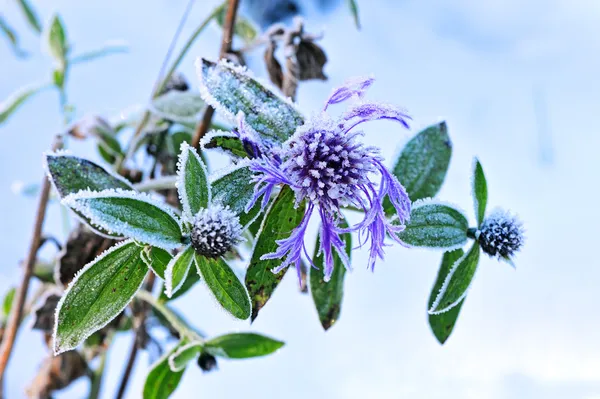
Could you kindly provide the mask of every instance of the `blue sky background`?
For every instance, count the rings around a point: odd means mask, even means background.
[[[502,206],[516,211],[525,222],[528,242],[516,260],[517,270],[484,257],[452,338],[442,348],[429,331],[425,305],[439,265],[440,253],[391,247],[373,274],[366,270],[366,251],[359,251],[353,259],[354,272],[348,275],[341,319],[329,332],[323,334],[310,297],[298,294],[295,280],[290,273],[252,326],[224,314],[201,285],[175,304],[199,327],[213,335],[234,331],[254,330],[285,340],[287,345],[274,356],[245,361],[220,361],[220,371],[205,375],[191,366],[174,398],[201,397],[290,398],[321,397],[432,398],[481,399],[551,398],[600,399],[600,357],[598,303],[599,264],[596,256],[599,216],[597,210],[600,137],[596,117],[600,104],[600,3],[581,0],[542,0],[360,1],[363,30],[357,32],[345,8],[325,16],[309,10],[308,28],[325,31],[328,82],[310,82],[300,87],[299,104],[307,113],[320,107],[332,88],[351,76],[373,74],[377,79],[367,98],[404,105],[415,119],[410,134],[393,123],[379,122],[365,126],[366,140],[381,147],[389,162],[411,135],[432,124],[446,119],[455,148],[448,177],[438,197],[464,208],[473,220],[470,180],[472,156],[479,156],[489,181],[489,207]],[[76,53],[95,48],[110,39],[125,39],[132,51],[73,68],[68,88],[71,102],[77,105],[78,116],[91,112],[113,117],[123,109],[146,101],[164,54],[185,5],[183,1],[126,2],[114,0],[80,2],[62,0],[34,2],[45,21],[57,10],[61,13]],[[3,152],[0,158],[0,254],[0,289],[5,290],[19,278],[18,262],[25,255],[36,203],[11,192],[13,181],[39,182],[42,175],[41,155],[62,125],[55,93],[48,91],[34,98],[0,128]],[[39,51],[38,39],[29,32],[12,1],[0,0],[0,11],[20,31],[24,47],[34,54],[26,61],[16,61],[3,41],[0,45],[0,99],[4,99],[19,86],[50,79],[51,57]],[[23,329],[7,373],[7,398],[23,397],[23,387],[32,379],[45,350],[40,336]],[[194,47],[181,69],[195,86],[194,56],[216,56],[221,32],[213,25]],[[131,337],[120,336],[111,351],[103,398],[113,397]],[[133,375],[128,398],[139,398],[149,360],[143,354]],[[191,13],[183,37],[210,11],[217,1],[200,1]],[[45,230],[60,233],[60,209],[55,205],[50,208]],[[82,397],[88,388],[84,379],[56,398]],[[73,152],[96,157],[89,144],[72,143]],[[219,157],[211,157],[213,170],[225,164]],[[254,67],[263,55],[256,53]]]

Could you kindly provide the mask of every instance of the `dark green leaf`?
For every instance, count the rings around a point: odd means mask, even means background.
[[[338,320],[341,310],[343,295],[343,288],[346,269],[338,254],[334,251],[333,257],[334,261],[334,269],[329,282],[324,282],[324,258],[323,254],[317,255],[319,246],[318,236],[313,259],[314,263],[319,269],[310,268],[310,288],[314,303],[318,313],[319,319],[324,329],[327,330]],[[351,258],[352,246],[351,234],[348,233],[341,236],[345,243],[345,247],[348,258]],[[340,227],[347,227],[345,220]]]
[[[176,372],[172,371],[169,365],[169,357],[180,349],[186,342],[182,341],[170,351],[160,358],[151,368],[147,376],[143,391],[143,399],[168,399],[177,388],[184,373],[185,369]]]
[[[435,336],[440,343],[444,344],[451,334],[461,309],[464,300],[463,298],[455,307],[444,313],[434,315],[429,313],[429,324]],[[429,298],[428,309],[431,308],[447,277],[454,263],[464,255],[464,252],[461,248],[453,251],[444,253],[436,281],[433,287]]]
[[[4,297],[2,309],[2,317],[3,319],[7,319],[9,315],[11,310],[14,297],[16,290],[13,286],[7,292]]]
[[[406,225],[406,229],[398,234],[398,237],[407,244],[416,247],[425,247],[443,249],[452,249],[463,245],[467,239],[468,222],[466,218],[459,210],[455,209],[450,206],[433,202],[421,202],[413,205],[410,220]]]
[[[184,143],[181,148],[181,152],[179,158],[177,176],[178,174],[177,186],[184,213],[190,221],[202,208],[207,208],[211,201],[211,195],[206,168],[200,157],[194,148]]]
[[[188,292],[199,280],[200,282],[200,275],[196,272],[188,272],[187,276],[181,287],[169,298],[163,289],[158,300],[164,303],[169,301],[174,300]]]
[[[76,347],[94,332],[103,327],[116,317],[129,303],[140,288],[147,273],[148,269],[139,256],[142,248],[130,241],[114,246],[83,268],[71,283],[58,304],[54,337],[54,353],[58,354]]]
[[[448,168],[452,152],[452,144],[448,135],[446,124],[443,122],[437,125],[432,126],[420,132],[407,143],[394,167],[393,172],[405,188],[412,202],[422,199],[435,196],[443,184]],[[386,209],[388,213],[393,211],[390,204]]]
[[[186,131],[178,131],[173,133],[171,137],[173,145],[174,150],[177,154],[178,153],[180,149],[183,142],[185,142],[189,144],[191,144],[192,137],[191,133],[190,133]]]
[[[261,335],[253,333],[234,333],[217,337],[210,340],[205,343],[205,351],[215,356],[235,359],[239,359],[263,356],[273,353],[283,346],[283,342]]]
[[[356,28],[360,30],[361,27],[359,17],[358,5],[356,0],[348,0],[348,4],[356,26]]]
[[[169,263],[173,258],[171,254],[163,249],[156,247],[146,246],[142,252],[141,256],[143,261],[157,276],[163,280],[165,279],[165,272]]]
[[[255,219],[260,210],[260,206],[255,206],[247,213],[244,211],[246,206],[253,196],[254,190],[254,185],[251,180],[253,175],[248,166],[241,166],[213,181],[211,185],[212,189],[212,202],[221,204],[228,207],[240,217],[240,224],[245,227]]]
[[[207,149],[212,149],[214,148],[219,149],[229,154],[239,158],[247,158],[248,154],[244,148],[243,144],[239,138],[233,134],[228,132],[217,132],[207,137],[208,140],[203,141],[203,147]]]
[[[203,348],[203,343],[200,341],[194,341],[183,346],[179,347],[179,349],[175,352],[170,355],[168,360],[171,370],[175,372],[185,369],[188,363],[196,359],[201,352]]]
[[[477,218],[478,226],[480,226],[484,219],[486,210],[488,194],[487,188],[487,184],[485,176],[481,164],[476,157],[474,160],[473,172],[472,189],[473,197],[475,208],[475,214]]]
[[[22,11],[25,15],[30,25],[37,33],[41,33],[42,29],[41,25],[35,11],[34,10],[27,0],[18,0],[18,3]]]
[[[470,250],[455,262],[450,269],[432,305],[429,310],[429,314],[438,314],[449,311],[460,303],[466,295],[475,274],[478,264],[480,253],[479,243],[475,242]]]
[[[64,25],[59,15],[54,15],[50,23],[47,40],[48,40],[48,47],[51,54],[57,62],[60,65],[64,68],[67,64],[66,58],[68,51],[68,45]]]
[[[129,48],[125,45],[119,44],[107,44],[102,48],[81,54],[72,58],[70,61],[71,64],[83,63],[98,59],[109,55],[128,52]]]
[[[254,251],[246,274],[245,283],[251,298],[253,311],[252,320],[256,318],[261,308],[266,304],[283,277],[287,269],[275,274],[270,270],[281,264],[281,259],[260,260],[261,256],[276,251],[278,247],[276,240],[287,238],[295,227],[299,225],[304,215],[304,205],[294,208],[295,200],[293,191],[285,186],[267,212],[255,244]]]
[[[165,279],[166,295],[170,297],[181,288],[187,276],[194,257],[194,251],[193,246],[189,245],[170,261],[165,272]]]
[[[251,308],[250,303],[246,289],[229,266],[222,258],[211,259],[195,254],[195,262],[199,273],[206,284],[222,307],[238,319],[244,320],[250,317]]]
[[[105,190],[98,192],[89,192],[83,191],[64,198],[63,203],[86,217],[95,225],[105,230],[131,238],[143,243],[169,250],[182,246],[182,235],[177,216],[170,208],[147,195],[130,191]]]
[[[304,121],[303,117],[295,107],[288,102],[271,91],[249,76],[245,70],[223,63],[217,64],[203,59],[200,66],[201,88],[210,97],[204,96],[206,100],[219,111],[222,111],[232,119],[241,111],[245,116],[246,123],[256,130],[263,140],[271,143],[280,144],[287,140]]]
[[[11,46],[13,52],[16,56],[20,58],[24,58],[28,55],[27,52],[20,47],[18,38],[17,34],[13,28],[6,22],[4,18],[0,14],[0,30],[7,38]]]
[[[34,95],[38,93],[42,90],[48,87],[48,85],[44,85],[42,86],[36,86],[28,87],[21,89],[13,94],[6,100],[0,104],[0,125],[6,121],[23,103]]]
[[[116,161],[124,156],[121,146],[118,140],[114,137],[105,133],[104,135],[97,135],[97,140],[98,142],[97,147],[100,154],[104,160],[110,164],[114,164]]]

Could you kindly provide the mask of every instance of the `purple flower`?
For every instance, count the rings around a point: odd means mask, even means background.
[[[386,119],[397,121],[407,128],[410,117],[395,106],[358,101],[339,117],[333,118],[325,112],[330,105],[340,103],[351,99],[360,100],[373,82],[371,77],[350,82],[333,91],[322,112],[309,119],[297,129],[293,136],[279,148],[267,148],[255,138],[259,136],[240,118],[238,135],[246,141],[253,140],[254,152],[262,156],[252,161],[251,169],[256,173],[254,199],[247,205],[249,210],[261,196],[263,209],[267,204],[272,190],[278,185],[287,185],[295,192],[296,206],[306,200],[307,205],[304,217],[288,238],[276,241],[279,246],[276,252],[264,255],[263,259],[282,258],[283,262],[274,272],[294,264],[299,274],[303,254],[312,262],[304,246],[304,237],[309,220],[313,213],[317,213],[321,221],[319,250],[325,257],[325,281],[329,280],[333,270],[333,250],[337,252],[346,267],[350,267],[344,243],[339,234],[358,231],[361,244],[370,243],[369,267],[373,269],[377,258],[383,259],[386,233],[395,240],[400,242],[395,233],[404,230],[404,223],[410,216],[410,201],[403,186],[385,167],[378,148],[364,145],[360,140],[363,134],[353,129],[358,125],[368,121]],[[340,228],[342,217],[341,210],[345,207],[352,207],[364,210],[364,219],[355,225],[345,228]],[[383,202],[386,196],[394,206],[398,220],[393,224],[385,217]]]

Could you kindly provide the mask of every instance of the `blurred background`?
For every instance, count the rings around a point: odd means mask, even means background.
[[[347,276],[342,314],[337,324],[324,334],[309,296],[300,294],[293,273],[288,275],[252,326],[234,320],[221,310],[201,285],[174,303],[194,324],[212,335],[250,329],[284,340],[287,344],[276,355],[245,361],[220,361],[218,371],[206,374],[190,366],[173,397],[318,398],[381,398],[600,399],[599,289],[600,265],[597,260],[599,159],[600,137],[595,118],[600,107],[600,3],[581,0],[485,0],[426,1],[359,0],[361,30],[357,30],[346,2],[317,0],[242,0],[242,12],[263,27],[301,12],[310,31],[325,33],[320,44],[329,58],[325,71],[330,80],[302,83],[298,93],[299,107],[307,113],[319,109],[332,88],[352,76],[373,74],[377,80],[367,98],[403,105],[414,118],[410,134],[393,123],[379,122],[365,125],[366,140],[380,147],[389,164],[410,135],[445,119],[455,147],[448,176],[438,197],[464,208],[474,223],[470,186],[472,156],[479,156],[488,178],[490,210],[497,205],[515,211],[526,224],[527,243],[516,259],[516,269],[484,257],[455,329],[447,344],[441,347],[428,328],[426,303],[440,263],[441,253],[390,246],[373,274],[366,269],[367,251],[358,251],[353,260],[354,271]],[[144,2],[55,0],[33,2],[44,22],[59,11],[77,50],[92,49],[113,38],[127,42],[130,51],[73,68],[67,90],[77,116],[92,113],[115,118],[122,110],[146,103],[162,59],[186,5],[184,1],[153,0]],[[16,193],[19,183],[38,183],[42,176],[42,155],[62,124],[55,91],[45,91],[30,100],[0,128],[1,147],[0,166],[0,291],[4,291],[21,276],[17,265],[26,253],[37,201]],[[31,33],[13,1],[0,0],[0,13],[20,32],[21,46],[31,53],[26,61],[15,58],[5,41],[0,42],[0,100],[21,86],[50,79],[51,57],[39,49],[39,39]],[[23,327],[7,373],[6,398],[24,398],[23,389],[34,376],[46,348],[40,336]],[[193,62],[196,55],[215,59],[222,31],[214,24],[199,39],[180,68],[196,90]],[[113,398],[132,337],[120,334],[112,347],[102,398]],[[185,39],[219,2],[208,0],[195,4],[182,35]],[[139,360],[128,391],[128,398],[139,398],[150,361],[144,351]],[[62,237],[60,208],[53,204],[44,228]],[[89,382],[83,378],[55,398],[84,398]],[[89,143],[72,142],[72,152],[98,160],[96,151]],[[261,50],[248,58],[249,67],[265,77]],[[212,170],[225,166],[224,157],[209,155]]]

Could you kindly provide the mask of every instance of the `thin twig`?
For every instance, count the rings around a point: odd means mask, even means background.
[[[18,328],[22,318],[30,281],[37,257],[37,253],[40,245],[43,226],[51,187],[50,182],[46,176],[44,176],[36,214],[34,227],[26,260],[24,264],[23,276],[15,295],[15,299],[11,308],[10,315],[2,340],[0,347],[0,381],[2,381],[14,344]],[[57,135],[52,146],[54,152],[62,147],[62,136]]]
[[[239,0],[229,0],[227,12],[223,27],[223,34],[220,51],[219,58],[223,58],[231,51],[236,17],[239,4]],[[206,110],[200,122],[197,126],[193,137],[192,144],[193,148],[198,148],[200,141],[207,132],[211,124],[215,109],[209,106]]]

